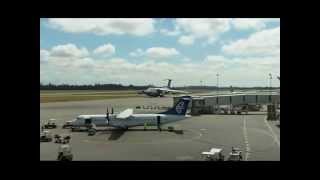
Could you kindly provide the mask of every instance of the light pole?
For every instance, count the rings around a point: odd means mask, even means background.
[[[269,83],[270,91],[269,95],[270,101],[270,107],[269,105],[270,109],[268,111],[268,118],[266,119],[270,120],[274,120],[276,118],[276,114],[275,105],[272,101],[271,95],[272,93],[271,88],[272,90],[272,83],[271,85],[272,79],[272,75],[273,74],[269,73]]]
[[[217,93],[219,93],[219,74],[216,74],[217,78]]]
[[[271,85],[272,75],[273,74],[269,73],[269,94],[270,104],[272,104],[271,95],[272,94],[271,89]]]
[[[218,73],[216,74],[217,78],[217,100],[218,108],[218,112],[220,112],[219,99],[219,74]]]
[[[271,90],[272,88],[271,83],[272,79],[272,75],[273,74],[269,73],[269,83],[270,93],[271,95]]]

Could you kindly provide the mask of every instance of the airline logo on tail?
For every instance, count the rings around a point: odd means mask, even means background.
[[[178,103],[175,109],[177,110],[175,111],[179,114],[181,114],[184,108],[184,102],[182,101],[183,102]]]
[[[167,79],[168,81],[167,88],[171,88],[171,83],[172,79]]]
[[[174,107],[169,110],[165,112],[159,113],[162,114],[170,114],[185,115],[188,107],[189,101],[190,103],[191,97],[189,96],[183,96]]]

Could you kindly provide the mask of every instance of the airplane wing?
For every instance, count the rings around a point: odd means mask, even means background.
[[[156,89],[162,93],[174,93],[172,94],[177,93],[188,94],[189,92],[179,90],[175,90],[166,88],[154,88]]]
[[[111,134],[108,139],[109,140],[117,140],[124,135],[125,131],[121,130],[113,130],[112,132],[111,130]]]
[[[170,89],[166,90],[171,93],[185,93],[186,94],[190,92],[188,92],[179,90],[175,90]]]
[[[209,152],[202,152],[202,155],[213,155],[215,153]]]
[[[164,87],[162,88],[154,88],[154,89],[162,91],[167,91],[170,90]]]
[[[123,119],[125,119],[129,117],[133,114],[133,109],[126,109],[126,110],[120,113],[116,116],[116,118]]]

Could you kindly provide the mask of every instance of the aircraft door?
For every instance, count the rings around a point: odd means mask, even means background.
[[[90,125],[92,123],[92,119],[90,118],[86,119],[85,120],[85,125]]]

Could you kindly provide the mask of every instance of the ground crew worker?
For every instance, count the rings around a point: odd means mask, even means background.
[[[70,145],[65,143],[64,141],[63,144],[59,146],[58,155],[58,156],[57,160],[60,161],[71,161],[73,156],[71,153],[71,149]]]
[[[222,161],[224,160],[224,158],[221,152],[219,154],[219,159],[217,160]]]
[[[57,134],[56,133],[54,137],[55,139],[56,144],[57,143],[61,142],[61,138],[60,140],[61,136]]]
[[[64,141],[65,143],[69,143],[70,139],[71,139],[70,135],[68,135],[64,137]]]

